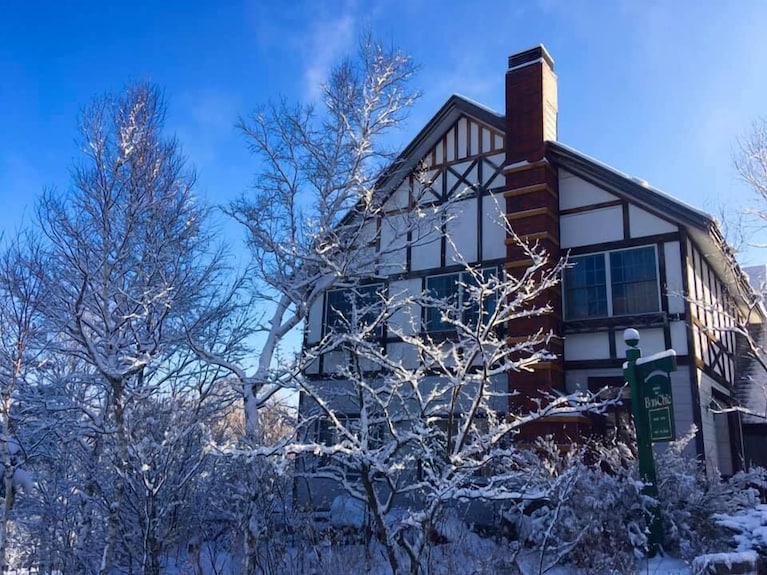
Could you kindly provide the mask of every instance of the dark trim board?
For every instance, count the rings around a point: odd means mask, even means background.
[[[442,275],[464,271],[467,267],[462,264],[454,264],[454,265],[430,268],[387,276],[378,280],[379,284],[382,281],[389,283],[396,281],[401,281],[413,279],[419,279],[431,276]],[[508,260],[505,258],[496,258],[491,260],[481,261],[477,261],[467,264],[471,267],[479,267],[483,268],[490,267],[501,267]]]
[[[588,212],[611,207],[623,206],[626,203],[622,200],[613,200],[604,202],[560,210],[559,213],[560,217],[563,216],[581,213]]]
[[[572,320],[565,320],[563,323],[563,331],[564,335],[591,332],[596,331],[631,327],[636,328],[662,327],[672,321],[682,321],[687,319],[680,314],[669,314],[662,312],[655,312],[646,314],[613,316]]]
[[[670,326],[668,319],[669,308],[668,293],[665,289],[668,283],[665,253],[665,243],[658,243],[656,249],[660,291],[660,298],[661,310],[664,315],[665,320],[663,325],[664,345],[666,349],[672,348],[672,340]]]
[[[735,385],[731,382],[727,382],[725,378],[721,375],[714,371],[711,366],[703,364],[704,365],[697,365],[696,363],[696,368],[700,370],[704,374],[726,389],[730,390],[731,392],[735,392]]]
[[[572,255],[578,255],[604,252],[649,245],[680,241],[680,232],[671,232],[663,234],[659,234],[647,236],[614,241],[567,248],[562,248],[563,251],[568,252]]]
[[[623,234],[624,240],[629,241],[631,237],[630,214],[629,216],[630,205],[629,202],[623,202],[622,205]]]
[[[626,360],[625,358],[611,358],[609,359],[577,360],[569,360],[564,362],[564,367],[565,371],[572,370],[614,369],[621,369]],[[689,355],[681,355],[676,357],[678,365],[686,366],[691,364]]]

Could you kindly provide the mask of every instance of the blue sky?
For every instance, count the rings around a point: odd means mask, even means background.
[[[78,154],[74,144],[78,111],[96,94],[119,90],[132,80],[151,80],[164,87],[169,105],[168,128],[180,138],[188,157],[200,172],[199,193],[215,203],[225,203],[247,190],[255,166],[233,125],[237,117],[271,98],[312,99],[330,64],[354,49],[360,29],[372,29],[379,38],[410,53],[421,67],[416,85],[425,93],[398,136],[403,147],[452,93],[460,93],[496,109],[503,110],[503,81],[507,55],[543,42],[553,56],[559,80],[559,140],[702,209],[716,213],[720,205],[745,207],[751,199],[731,168],[736,138],[746,133],[752,121],[767,111],[767,1],[747,0],[737,2],[626,0],[565,0],[458,2],[419,0],[269,2],[237,0],[207,1],[74,1],[3,2],[0,9],[0,229],[11,232],[32,215],[35,199],[44,187],[68,188],[68,169]],[[767,262],[767,252],[748,250],[747,263]]]

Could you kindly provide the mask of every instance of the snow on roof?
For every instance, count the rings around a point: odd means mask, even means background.
[[[502,114],[493,109],[488,106],[470,98],[458,93],[454,93],[452,97],[458,98],[483,110],[499,118],[504,118],[504,114]]]

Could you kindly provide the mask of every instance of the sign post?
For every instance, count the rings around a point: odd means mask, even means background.
[[[658,495],[656,471],[652,447],[653,442],[675,440],[675,432],[670,373],[676,370],[676,356],[674,351],[670,350],[645,358],[641,358],[641,350],[637,347],[639,342],[639,333],[634,329],[625,329],[624,340],[627,346],[626,356],[627,360],[623,367],[625,378],[630,387],[638,455],[640,476],[645,486],[643,493],[657,500]],[[657,505],[650,510],[650,555],[654,556],[663,546],[663,530],[659,509]]]

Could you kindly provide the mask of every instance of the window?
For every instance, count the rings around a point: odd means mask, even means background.
[[[655,247],[649,246],[640,248],[586,255],[571,258],[569,267],[564,273],[565,311],[567,319],[575,319],[656,312],[660,309]]]
[[[336,426],[334,422],[328,417],[319,417],[315,425],[315,439],[318,444],[329,447],[337,446],[345,442],[351,442],[361,449],[372,451],[383,449],[386,436],[384,420],[372,414],[368,414],[368,426],[363,430],[359,415],[352,415],[336,414],[340,427]],[[314,468],[318,469],[335,465],[348,476],[358,475],[359,471],[350,465],[354,463],[343,450],[333,455],[326,455],[312,456]]]
[[[379,310],[377,304],[380,300],[379,290],[383,287],[379,284],[346,289],[341,289],[329,291],[326,296],[325,317],[325,323],[326,331],[334,331],[344,333],[361,330],[376,323]],[[380,324],[375,326],[374,333],[379,337],[383,331]]]
[[[477,284],[476,280],[472,274],[467,272],[456,272],[456,273],[434,276],[426,278],[426,292],[430,297],[447,303],[455,313],[461,315],[460,320],[467,325],[474,325],[480,316],[479,309],[479,302],[472,298],[468,288]],[[455,326],[449,321],[449,317],[443,317],[444,306],[434,305],[426,308],[425,313],[426,332],[438,332],[455,331]],[[495,304],[495,297],[485,299],[482,303],[483,313],[488,314]],[[481,271],[482,276],[487,280],[496,270],[488,268]]]

